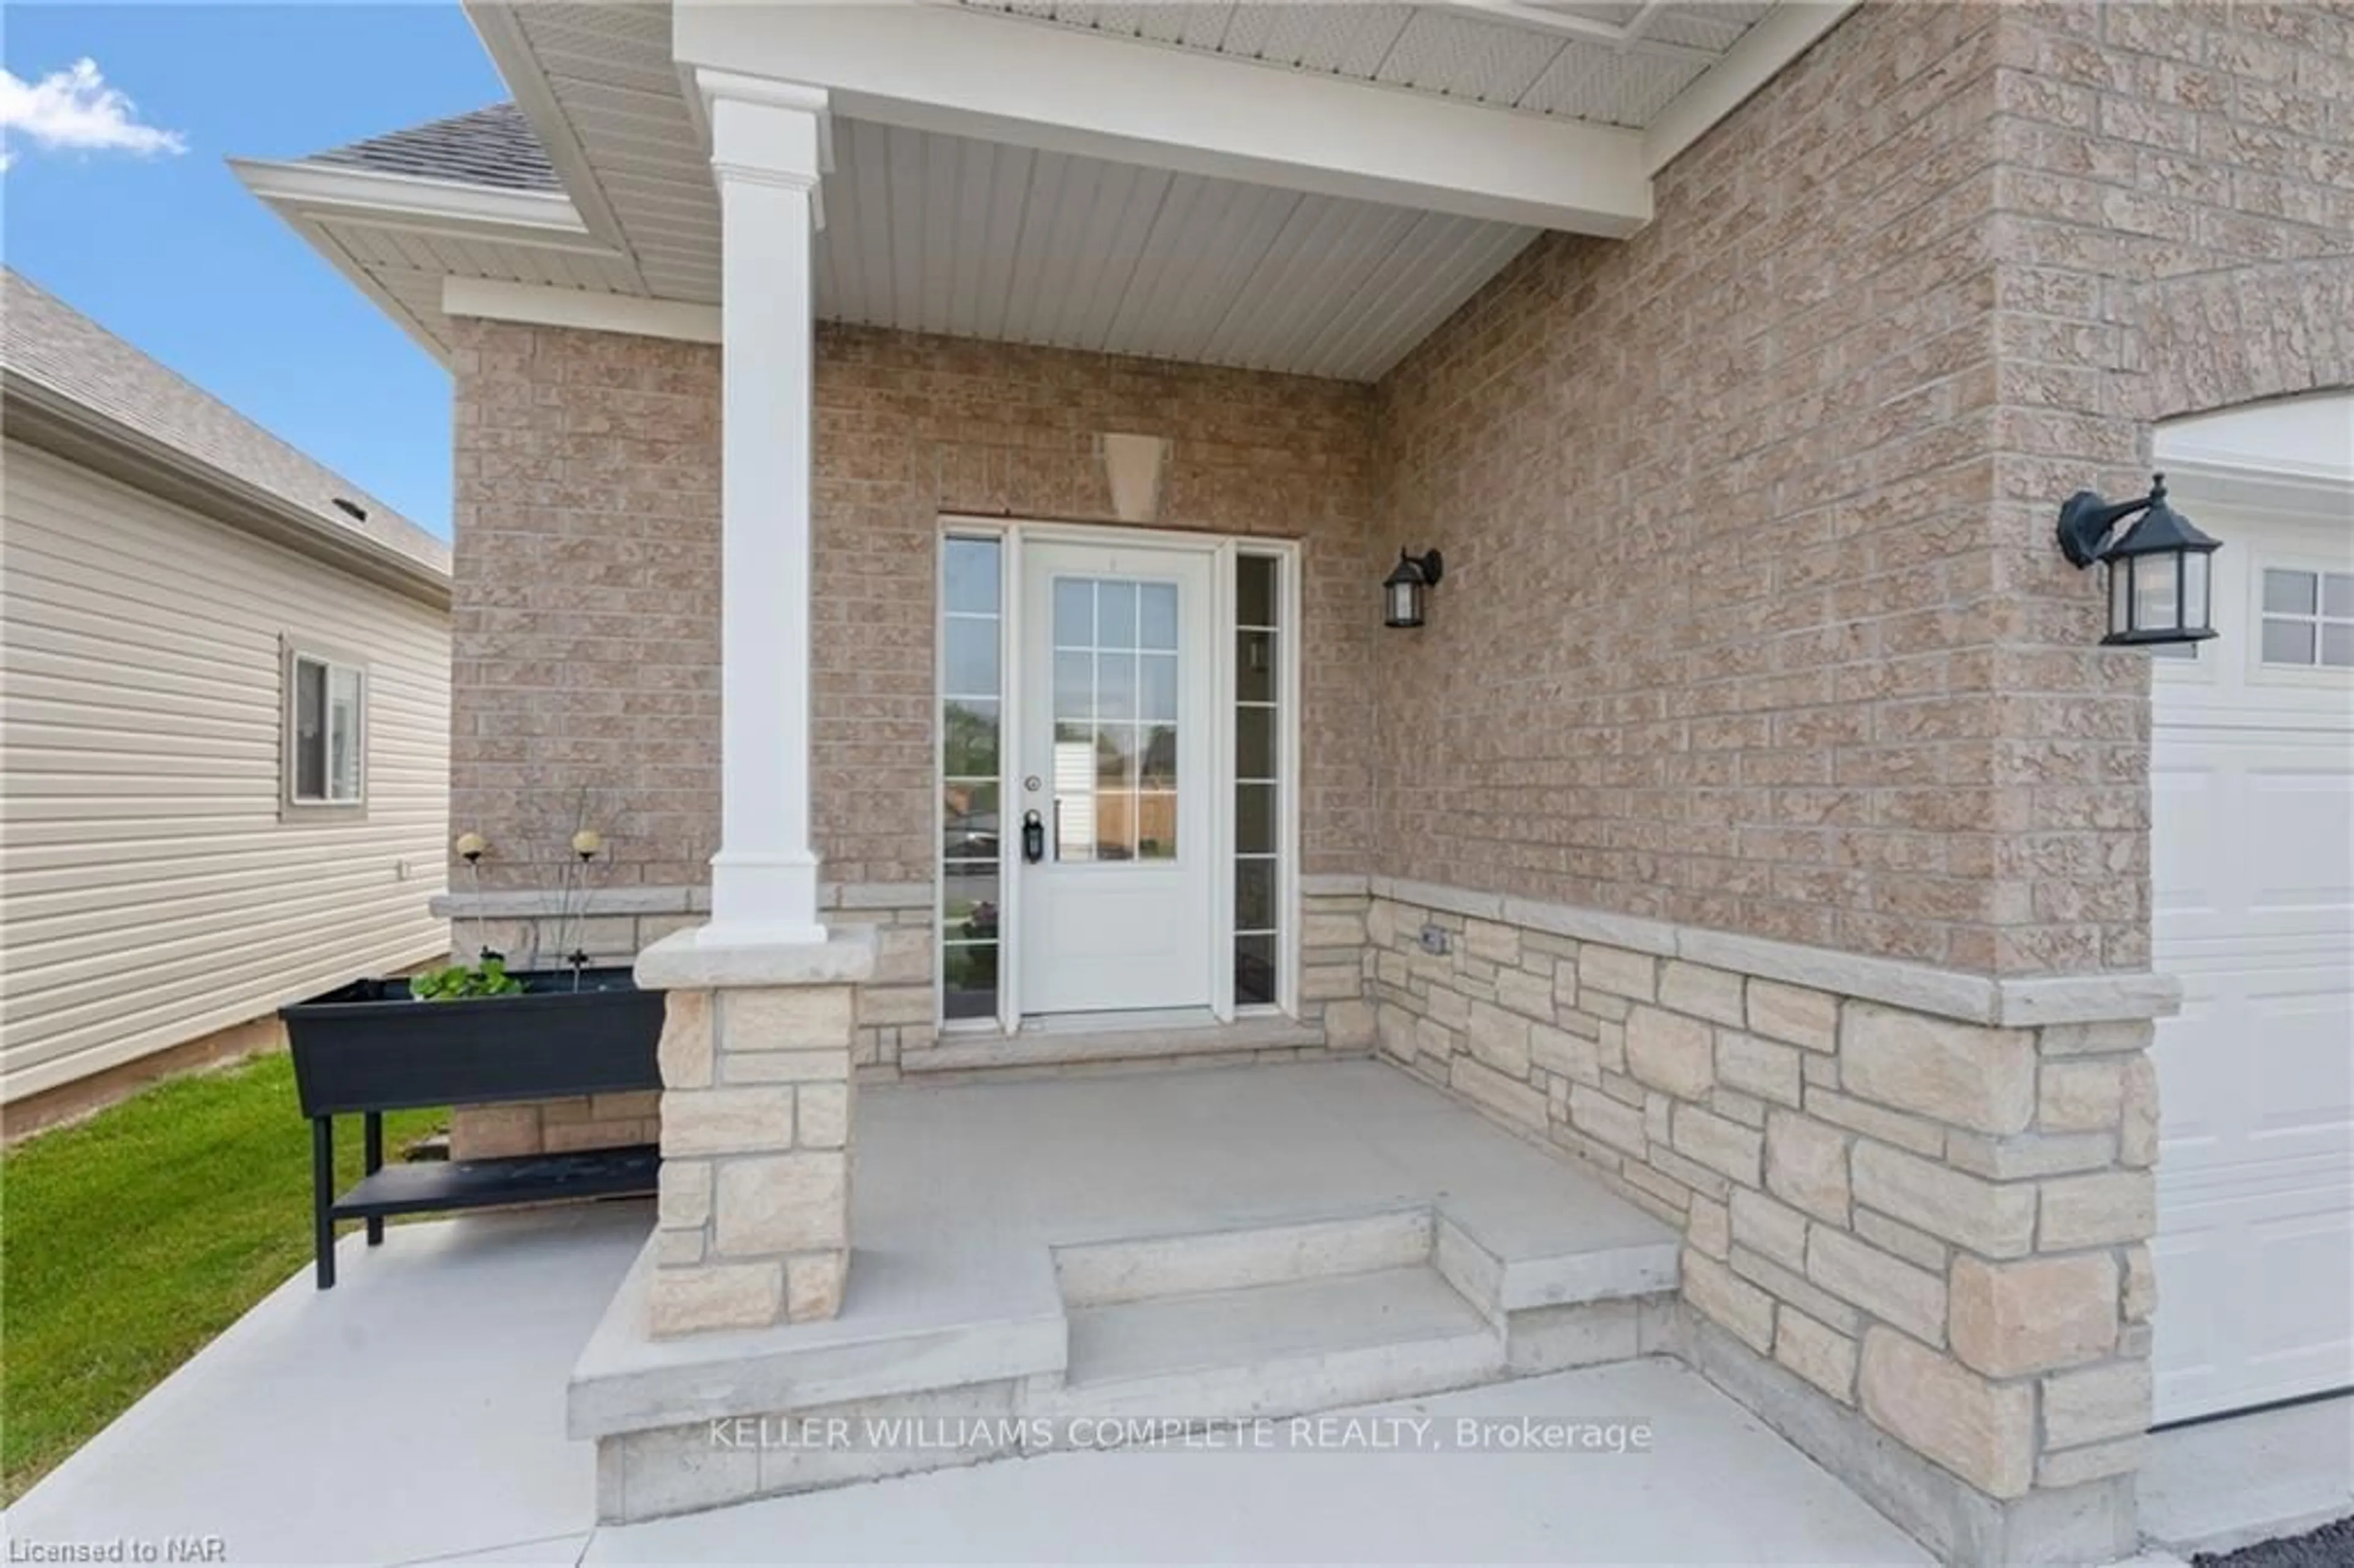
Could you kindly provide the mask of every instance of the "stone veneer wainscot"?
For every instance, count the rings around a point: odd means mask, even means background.
[[[1380,1053],[1522,1133],[1572,1154],[1624,1195],[1683,1231],[1682,1295],[1698,1319],[1692,1359],[1925,1540],[1962,1558],[2008,1561],[2056,1550],[2098,1556],[2131,1548],[2130,1473],[2140,1464],[2149,1412],[2157,1107],[2147,1015],[2168,1005],[2169,986],[2150,977],[2009,983],[1441,887],[1374,879],[1369,925]],[[1871,1431],[1909,1449],[1872,1453]]]

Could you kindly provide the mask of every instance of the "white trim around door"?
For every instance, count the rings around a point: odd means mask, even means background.
[[[1044,1033],[1194,1014],[1206,1025],[1252,1014],[1298,1014],[1300,588],[1297,544],[1182,532],[947,515],[942,516],[937,668],[939,1012],[944,1032]],[[1152,730],[1139,709],[1139,755],[1104,774],[1139,781],[1103,825],[1121,842],[1099,863],[1065,861],[1086,825],[1067,807],[1058,823],[1051,779],[1057,658],[1070,685],[1087,654],[1124,673],[1131,659],[1164,679],[1155,704],[1168,705],[1164,657],[1182,658],[1177,736],[1197,731],[1147,779],[1141,741]],[[1056,575],[1069,594],[1109,591],[1119,601],[1102,632],[1135,645],[1106,652],[1097,637],[1081,646],[1050,624]],[[1153,649],[1126,618],[1127,582],[1176,586],[1190,626],[1182,649],[1168,647],[1168,595],[1159,595]],[[1201,926],[1157,973],[1134,945],[1161,894]],[[1106,951],[1064,957],[1088,969],[1084,977],[1037,969],[1052,944],[1062,935]],[[1146,842],[1147,809],[1175,812],[1175,856]],[[1084,904],[1098,883],[1112,900],[1102,909],[1050,910],[1038,901],[1067,894]],[[1027,812],[1039,811],[1035,863],[1024,842]],[[1203,879],[1189,893],[1174,872],[1178,861]],[[1109,712],[1113,732],[1127,721],[1123,696]],[[1119,906],[1144,924],[1123,932]],[[1133,880],[1136,898],[1112,893]],[[1238,891],[1249,924],[1237,926]]]

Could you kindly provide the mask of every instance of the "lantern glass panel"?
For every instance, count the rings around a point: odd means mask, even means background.
[[[2189,552],[2182,558],[2183,589],[2183,624],[2186,630],[2203,630],[2211,626],[2210,558],[2204,552]]]
[[[1388,587],[1389,599],[1388,620],[1394,625],[1417,625],[1421,620],[1417,601],[1418,594],[1417,586],[1410,581],[1399,581]]]
[[[2131,586],[2131,571],[2129,562],[2112,560],[2107,565],[2110,587],[2110,631],[2121,635],[2131,630],[2133,625],[2130,602]]]
[[[2166,551],[2131,558],[2134,585],[2134,628],[2140,631],[2172,630],[2178,626],[2177,573],[2179,557],[2173,552]]]

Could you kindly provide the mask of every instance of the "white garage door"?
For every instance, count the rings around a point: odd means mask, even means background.
[[[2183,981],[2183,1012],[2159,1025],[2155,1051],[2163,1103],[2155,1354],[2158,1422],[2176,1421],[2354,1384],[2354,524],[2345,491],[2177,472],[2173,491],[2184,512],[2226,543],[2215,560],[2217,640],[2157,662],[2153,750],[2154,963]]]

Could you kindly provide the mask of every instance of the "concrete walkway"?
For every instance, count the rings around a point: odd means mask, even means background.
[[[398,1226],[373,1254],[347,1237],[335,1291],[315,1293],[305,1269],[27,1495],[4,1520],[13,1551],[69,1542],[219,1537],[227,1563],[403,1563],[454,1560],[515,1563],[1241,1561],[1924,1563],[1922,1551],[1843,1488],[1689,1372],[1658,1360],[1554,1375],[1392,1406],[1448,1425],[1461,1414],[1649,1422],[1656,1436],[1649,1453],[1347,1451],[1064,1453],[753,1504],[625,1528],[593,1527],[591,1449],[564,1437],[565,1377],[651,1222],[647,1204],[605,1204]]]
[[[1922,1548],[1696,1376],[1670,1362],[1650,1360],[1558,1374],[1320,1418],[1426,1419],[1439,1442],[1460,1418],[1648,1422],[1655,1440],[1648,1454],[1322,1449],[1064,1453],[737,1506],[724,1510],[596,1531],[582,1561],[593,1564],[698,1563],[1928,1563]]]
[[[547,1209],[389,1227],[385,1245],[369,1250],[355,1233],[339,1245],[337,1288],[315,1291],[308,1265],[22,1498],[5,1520],[12,1548],[18,1543],[218,1537],[228,1563],[406,1563],[545,1538],[584,1535],[593,1520],[594,1451],[565,1437],[565,1383],[578,1351],[652,1224],[651,1202]]]

